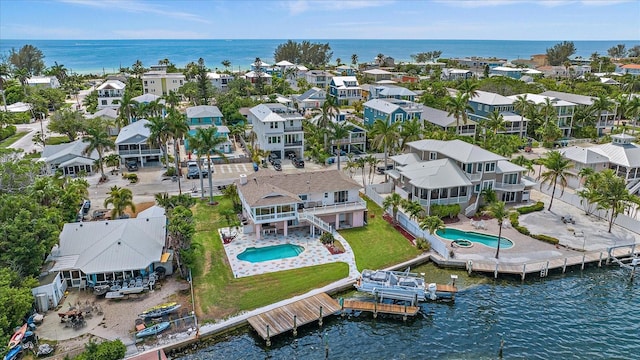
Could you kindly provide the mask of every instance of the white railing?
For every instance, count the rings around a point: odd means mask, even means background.
[[[520,191],[524,190],[525,186],[521,183],[515,184],[501,183],[503,182],[496,182],[493,187],[497,190],[510,191]]]
[[[304,208],[302,212],[305,213],[318,214],[333,213],[343,211],[363,210],[366,209],[366,202],[361,199],[356,200],[356,201],[333,204],[324,205],[307,208]]]
[[[474,174],[469,173],[465,173],[465,174],[470,181],[475,182],[480,181],[482,178],[482,173],[472,173]]]
[[[470,216],[474,215],[478,207],[478,206],[481,196],[478,194],[476,201],[465,209],[465,216],[469,217]]]
[[[289,218],[290,219],[295,219],[296,214],[295,210],[290,212],[271,214],[259,215],[255,215],[255,222],[261,222],[267,220],[273,220]]]
[[[146,150],[118,150],[118,154],[121,155],[160,155],[162,154],[162,150],[158,149],[150,149]]]
[[[449,252],[447,247],[447,243],[435,236],[430,234],[426,231],[422,230],[419,226],[414,220],[410,219],[408,215],[404,214],[400,209],[397,214],[397,221],[404,229],[410,233],[415,237],[421,237],[426,239],[431,244],[431,249],[435,251],[440,255],[446,259],[449,259]]]
[[[396,186],[395,187],[395,192],[399,194],[403,199],[408,199],[409,197],[409,193],[405,190],[400,187]]]
[[[422,206],[439,205],[460,204],[468,202],[469,198],[469,196],[464,196],[460,197],[457,197],[443,198],[427,200],[425,199],[420,199],[418,200],[419,202]]]
[[[301,212],[303,213],[299,213],[299,215],[298,219],[304,221],[306,221],[319,228],[323,230],[332,234],[335,234],[335,229],[329,224],[313,214],[308,212]]]

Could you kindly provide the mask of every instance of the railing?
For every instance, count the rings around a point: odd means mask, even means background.
[[[474,215],[478,207],[479,201],[481,197],[482,196],[477,196],[476,201],[466,208],[465,209],[465,216],[470,216]]]
[[[303,130],[302,126],[285,126],[284,131],[287,132],[298,132]]]
[[[335,229],[330,225],[318,217],[311,213],[305,212],[303,212],[299,214],[299,220],[307,221],[308,222],[324,231],[328,232],[332,234],[335,234]]]
[[[514,184],[495,182],[493,188],[497,190],[508,191],[520,191],[524,190],[525,187],[523,183]]]
[[[316,206],[307,208],[305,207],[302,211],[302,213],[320,214],[333,213],[342,211],[353,210],[362,210],[366,209],[366,202],[361,199],[356,200],[356,201],[327,205]]]
[[[434,199],[429,200],[423,199],[419,199],[419,202],[421,206],[439,205],[460,204],[468,202],[469,198],[469,196],[463,196],[461,197],[454,197]]]
[[[98,98],[110,98],[123,97],[123,94],[116,94],[102,93],[98,92]]]
[[[273,214],[255,215],[255,221],[256,223],[265,221],[266,220],[290,219],[294,219],[296,216],[296,211],[290,211],[292,212],[279,213]]]
[[[407,191],[400,187],[396,186],[395,188],[395,192],[399,194],[403,199],[407,199],[409,198],[409,194]]]
[[[482,178],[482,173],[466,173],[465,171],[465,174],[470,181],[475,182],[480,181]]]
[[[118,154],[122,156],[123,155],[161,155],[162,151],[159,149],[150,149],[146,150],[118,150]]]
[[[286,142],[285,141],[284,146],[302,146],[302,141],[295,141],[291,142]]]

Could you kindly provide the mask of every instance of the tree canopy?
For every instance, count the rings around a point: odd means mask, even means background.
[[[561,65],[568,60],[570,56],[574,54],[576,50],[574,43],[570,41],[565,41],[556,44],[551,48],[546,49],[547,59],[550,65],[556,66]]]
[[[285,60],[295,64],[303,64],[307,66],[316,67],[322,66],[329,63],[333,54],[329,43],[312,43],[306,40],[299,43],[289,40],[285,43],[278,45],[274,52],[274,58],[276,62]]]
[[[9,62],[17,69],[25,69],[28,75],[32,76],[41,74],[45,69],[44,56],[41,50],[34,46],[28,44],[23,46],[20,50],[11,49],[9,56]]]

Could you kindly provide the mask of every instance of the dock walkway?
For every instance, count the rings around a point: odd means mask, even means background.
[[[276,335],[292,330],[296,335],[298,326],[307,324],[317,320],[322,325],[322,318],[339,312],[341,308],[338,302],[325,293],[320,293],[270,310],[260,314],[248,318],[248,322],[263,339],[267,341],[267,346],[270,346],[270,338]]]
[[[362,301],[350,299],[343,299],[343,308],[348,310],[372,312],[375,318],[379,312],[380,313],[398,315],[402,315],[406,321],[407,316],[413,316],[417,314],[420,308],[416,306],[401,305],[395,304],[390,304],[367,301]]]

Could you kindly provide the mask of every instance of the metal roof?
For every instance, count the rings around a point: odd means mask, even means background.
[[[440,159],[438,160],[428,161],[407,165],[397,170],[404,176],[409,179],[411,185],[424,189],[432,189],[447,188],[461,186],[468,186],[473,185],[461,169],[450,159]]]
[[[188,107],[186,110],[186,114],[187,118],[195,118],[216,117],[224,117],[220,110],[216,106],[204,105],[200,105],[198,106]]]
[[[145,139],[139,143],[146,142],[150,135],[150,129],[144,125],[151,123],[145,119],[141,119],[122,128],[119,133],[116,139],[115,143],[119,144],[123,143],[137,135],[139,135]]]
[[[602,154],[598,151],[594,151],[594,149],[587,148],[576,146],[572,147],[566,148],[560,150],[560,153],[566,158],[579,163],[584,164],[589,164],[608,163],[609,161],[608,156]]]
[[[500,156],[475,145],[459,140],[444,141],[440,140],[425,139],[407,143],[409,147],[422,151],[428,151],[440,153],[447,157],[466,164],[471,163],[506,160],[504,157]]]

